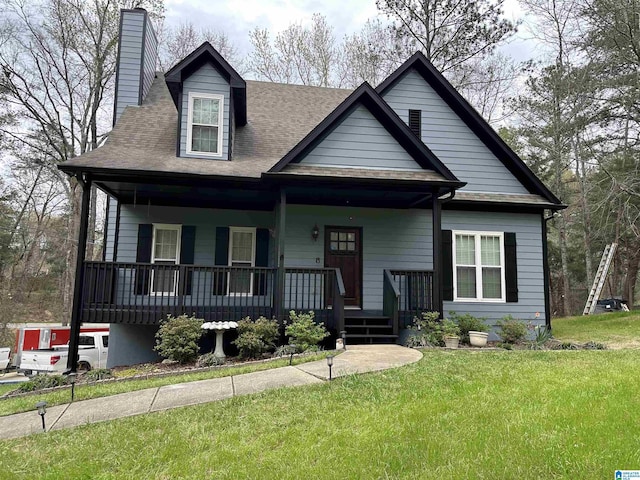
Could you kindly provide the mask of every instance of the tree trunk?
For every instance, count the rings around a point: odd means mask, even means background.
[[[562,297],[561,311],[563,316],[567,316],[571,315],[571,302],[572,296],[570,288],[569,276],[567,242],[566,235],[566,228],[565,211],[563,211],[560,216],[560,225],[558,231],[558,239],[560,250],[562,277],[562,288],[563,292]]]
[[[88,235],[86,255],[86,260],[94,260],[95,249],[96,239],[96,216],[97,210],[96,199],[97,195],[96,194],[97,190],[95,185],[91,185],[91,195],[89,215],[88,226]]]
[[[61,320],[63,325],[68,325],[70,321],[74,291],[75,269],[78,247],[77,243],[79,226],[79,221],[81,198],[81,189],[75,178],[70,178],[70,187],[71,197],[69,202],[70,210],[68,220],[68,225],[67,234],[65,242],[65,259],[67,267],[62,278],[62,283],[61,287],[63,303],[63,317]]]

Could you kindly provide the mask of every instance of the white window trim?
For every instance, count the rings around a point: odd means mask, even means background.
[[[233,238],[234,233],[252,233],[251,261],[251,265],[246,266],[255,267],[256,245],[256,236],[257,227],[229,227],[229,239],[228,266],[232,268]],[[249,293],[237,292],[230,292],[231,280],[230,282],[231,273],[229,272],[227,280],[227,296],[253,296],[254,273],[250,273],[250,286]]]
[[[504,232],[488,231],[476,231],[452,230],[452,237],[453,290],[454,292],[453,301],[458,302],[499,303],[506,303],[505,253],[504,242]],[[489,236],[498,237],[500,244],[501,294],[501,298],[490,298],[486,299],[482,297],[482,283],[481,242],[480,240],[482,235]],[[457,258],[456,239],[457,235],[463,235],[474,236],[475,246],[475,250],[476,290],[476,298],[458,297],[457,286]]]
[[[192,92],[189,92],[188,97],[187,133],[186,150],[187,154],[211,157],[222,157],[223,147],[222,143],[223,139],[223,133],[224,127],[223,123],[224,117],[224,95]],[[193,100],[197,98],[215,99],[219,100],[218,129],[218,152],[210,152],[192,151],[193,104]]]
[[[156,246],[156,235],[157,229],[168,230],[177,230],[177,234],[176,257],[175,262],[177,266],[180,260],[181,248],[181,235],[182,225],[178,224],[165,224],[153,223],[151,263],[153,264],[157,261],[163,261],[167,262],[174,259],[168,259],[156,258],[155,252]],[[178,271],[175,272],[174,284],[174,288],[172,292],[155,292],[153,288],[154,284],[154,270],[152,267],[150,281],[151,283],[149,289],[150,295],[163,296],[177,296],[178,280]]]

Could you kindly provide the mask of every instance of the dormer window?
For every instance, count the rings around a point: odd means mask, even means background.
[[[188,101],[189,100],[186,153],[206,156],[217,157],[222,156],[223,122],[224,96],[220,95],[190,92]]]

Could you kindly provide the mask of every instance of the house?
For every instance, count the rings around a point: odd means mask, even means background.
[[[59,166],[83,184],[81,246],[85,245],[88,205],[92,183],[109,195],[107,241],[103,261],[83,261],[79,255],[72,323],[77,329],[81,321],[111,323],[110,366],[147,361],[156,357],[152,349],[159,322],[168,314],[193,313],[209,321],[265,316],[284,319],[290,310],[313,310],[334,336],[345,329],[350,342],[398,341],[414,315],[424,310],[468,312],[494,321],[507,314],[535,324],[549,323],[549,303],[545,211],[564,207],[559,201],[420,52],[414,54],[376,89],[365,83],[353,91],[244,80],[212,46],[205,43],[163,75],[155,72],[157,41],[145,10],[122,10],[114,112],[114,128],[104,146]]]

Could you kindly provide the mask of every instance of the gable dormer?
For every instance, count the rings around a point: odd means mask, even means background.
[[[178,113],[178,130],[176,150],[176,156],[217,160],[231,160],[235,127],[246,125],[246,83],[240,76],[209,43],[205,42],[188,56],[166,73],[165,79]]]

